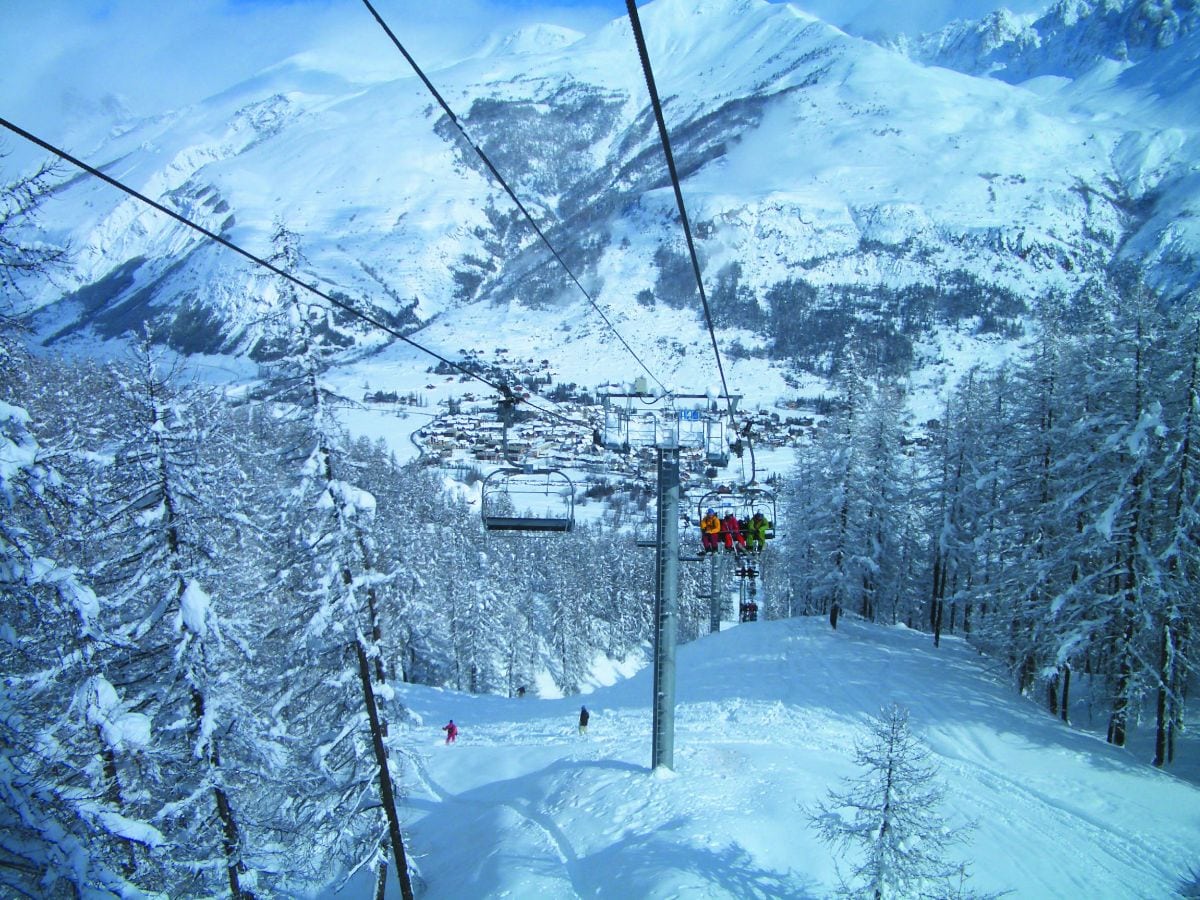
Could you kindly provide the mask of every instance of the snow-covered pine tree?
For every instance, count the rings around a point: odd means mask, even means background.
[[[105,676],[99,650],[108,640],[101,621],[101,600],[63,554],[68,548],[58,535],[76,501],[74,488],[45,463],[27,411],[0,398],[0,590],[5,598],[0,627],[0,670],[5,671],[6,687],[0,702],[0,885],[18,897],[65,891],[81,895],[122,897],[136,890],[142,879],[127,866],[138,848],[162,843],[158,829],[124,815],[116,780],[117,759],[144,746],[149,737],[148,718],[133,709]]]
[[[1011,487],[1013,445],[1010,410],[1011,375],[1006,365],[1002,365],[995,373],[978,372],[960,384],[960,392],[974,394],[973,398],[960,400],[960,408],[974,412],[967,419],[972,439],[967,457],[970,463],[964,511],[972,517],[970,547],[958,546],[970,560],[967,578],[963,579],[953,594],[950,628],[954,631],[956,614],[961,612],[961,629],[972,640],[984,639],[990,614],[998,604],[995,588],[1007,550],[1003,503]]]
[[[131,366],[113,368],[114,392],[122,402],[118,420],[109,423],[111,439],[97,469],[96,511],[102,522],[90,541],[96,582],[105,592],[107,628],[116,640],[104,655],[111,673],[133,689],[128,700],[153,721],[150,739],[133,764],[116,767],[125,808],[142,820],[158,822],[172,843],[163,888],[209,891],[226,888],[237,898],[248,891],[244,836],[230,782],[269,768],[255,759],[254,724],[248,715],[243,684],[238,677],[246,657],[247,642],[227,639],[224,622],[233,602],[220,566],[241,524],[230,512],[238,506],[231,476],[219,395],[184,383],[174,363],[147,337],[139,343]]]
[[[911,532],[906,526],[906,511],[911,505],[911,482],[905,477],[912,472],[903,463],[901,440],[905,417],[903,398],[897,385],[881,380],[870,391],[860,419],[861,471],[856,487],[862,518],[860,529],[861,548],[858,554],[860,577],[858,612],[869,621],[876,621],[883,607],[896,608],[909,587],[906,561],[912,559],[912,550],[905,544]]]
[[[1069,694],[1072,665],[1086,654],[1086,645],[1075,644],[1060,655],[1053,636],[1056,631],[1052,599],[1068,588],[1079,571],[1070,561],[1068,547],[1079,530],[1077,511],[1066,501],[1069,466],[1080,448],[1079,436],[1073,433],[1079,391],[1072,381],[1072,362],[1077,331],[1068,330],[1055,303],[1041,306],[1037,330],[1022,364],[972,384],[977,400],[964,401],[985,414],[972,428],[987,428],[976,437],[980,451],[977,477],[983,479],[975,513],[981,522],[974,544],[976,575],[971,581],[967,595],[977,612],[974,641],[1006,660],[1019,691],[1031,691],[1043,673],[1050,673],[1047,683],[1054,713]]]
[[[1192,635],[1200,618],[1200,495],[1200,318],[1193,307],[1200,295],[1185,306],[1181,324],[1175,332],[1179,339],[1168,342],[1170,347],[1180,348],[1172,355],[1179,361],[1170,367],[1182,375],[1177,386],[1168,380],[1169,388],[1179,399],[1166,405],[1174,425],[1168,445],[1164,479],[1170,490],[1165,507],[1163,561],[1166,602],[1155,625],[1160,635],[1157,658],[1156,730],[1154,764],[1159,767],[1174,761],[1175,735],[1182,725],[1185,686],[1195,666]]]
[[[373,530],[377,499],[355,484],[356,467],[349,440],[339,422],[333,405],[340,400],[324,382],[324,373],[337,351],[353,342],[332,310],[303,298],[294,283],[279,278],[267,286],[278,291],[271,341],[278,354],[268,394],[288,414],[288,449],[293,475],[288,494],[281,498],[288,536],[287,585],[292,592],[293,631],[282,636],[297,656],[307,655],[309,666],[292,669],[292,677],[303,682],[275,712],[294,729],[290,739],[304,743],[313,766],[305,784],[313,790],[298,827],[314,834],[307,856],[296,861],[318,878],[337,866],[355,866],[375,857],[380,891],[387,875],[387,855],[377,849],[390,843],[403,897],[413,896],[387,744],[388,718],[382,701],[391,697],[382,640],[383,623],[378,587],[388,576],[378,565]],[[298,235],[276,222],[270,260],[289,274],[300,272],[304,264]]]
[[[0,296],[0,331],[9,332],[17,322],[9,300],[20,293],[26,280],[31,278],[48,279],[68,258],[69,248],[35,237],[38,207],[48,197],[60,178],[60,173],[54,162],[46,161],[35,169],[0,186]],[[0,151],[0,160],[6,155]]]
[[[59,452],[39,442],[32,408],[55,420],[59,413],[52,399],[53,388],[71,380],[58,370],[43,378],[44,368],[21,346],[10,300],[18,295],[25,277],[51,277],[53,267],[65,259],[64,249],[22,236],[54,180],[50,165],[0,188],[0,395],[0,593],[5,601],[0,613],[0,671],[5,672],[5,689],[0,699],[0,889],[17,897],[64,893],[100,897],[127,896],[137,891],[141,876],[128,865],[139,848],[162,842],[157,829],[123,816],[114,774],[119,754],[138,750],[148,737],[147,717],[133,710],[105,676],[99,650],[112,638],[103,631],[101,600],[82,573],[75,547],[62,537],[75,508],[84,505],[81,486],[63,477],[52,462]],[[58,451],[71,445],[70,423],[63,423]]]
[[[1169,485],[1160,485],[1166,428],[1156,372],[1163,359],[1157,350],[1163,323],[1155,302],[1141,287],[1109,284],[1100,293],[1105,309],[1085,340],[1079,342],[1071,370],[1079,378],[1074,391],[1083,406],[1073,417],[1072,452],[1061,466],[1077,525],[1061,529],[1058,551],[1070,560],[1073,575],[1050,598],[1051,634],[1072,642],[1084,641],[1098,651],[1096,668],[1108,677],[1111,701],[1108,740],[1120,746],[1125,744],[1129,717],[1146,684],[1147,626],[1165,602],[1160,571],[1162,500],[1169,492]]]
[[[546,590],[552,591],[562,562],[563,535],[507,535],[491,533],[484,540],[487,569],[495,587],[493,648],[496,658],[492,666],[497,680],[496,689],[512,697],[521,686],[530,686],[538,673],[548,667],[541,651],[544,634],[542,619],[547,600]]]
[[[864,452],[860,439],[864,411],[869,401],[870,386],[858,368],[857,355],[848,347],[838,379],[838,394],[827,422],[811,449],[813,461],[808,468],[808,480],[803,489],[800,519],[804,522],[814,564],[808,573],[818,605],[827,612],[831,626],[836,629],[840,614],[860,599],[866,565],[863,555],[868,543],[862,530],[866,519],[862,500]]]
[[[884,380],[870,381],[858,370],[855,354],[848,349],[839,381],[839,391],[825,424],[810,446],[800,450],[793,488],[784,503],[791,587],[802,611],[827,613],[834,629],[843,610],[874,619],[882,595],[891,606],[897,604],[911,574],[898,563],[912,558],[913,550],[899,544],[911,490],[903,478],[912,472],[903,465],[900,437],[900,398],[895,386]]]
[[[804,447],[797,452],[796,465],[781,494],[778,514],[781,520],[777,527],[782,536],[776,539],[775,554],[781,558],[780,570],[786,580],[782,587],[788,598],[788,607],[792,614],[809,615],[822,615],[828,612],[823,595],[819,590],[814,574],[818,568],[818,551],[823,511],[815,496],[819,488],[821,470],[813,447]]]
[[[975,373],[968,373],[966,390],[961,390],[945,404],[940,431],[933,444],[934,454],[931,463],[933,485],[932,518],[930,532],[932,563],[929,593],[929,629],[933,636],[934,646],[939,646],[944,624],[947,601],[952,603],[960,578],[965,581],[969,578],[970,562],[970,529],[976,520],[965,512],[971,506],[966,495],[969,490],[968,446],[973,446],[969,408],[974,396],[970,389]]]
[[[385,449],[358,441],[351,447],[357,482],[377,500],[372,534],[380,567],[386,568],[388,577],[376,583],[377,597],[385,622],[381,637],[382,658],[387,661],[390,679],[442,685],[454,683],[447,675],[454,656],[449,639],[449,614],[460,577],[477,565],[485,548],[478,510],[446,494],[442,477],[417,461],[400,467]]]
[[[947,848],[965,839],[966,827],[949,828],[938,810],[945,795],[929,753],[910,731],[908,711],[895,703],[885,708],[868,724],[868,734],[855,745],[854,760],[864,770],[861,775],[847,780],[842,790],[829,790],[828,799],[819,803],[810,818],[821,839],[842,854],[848,851],[854,860],[851,880],[844,885],[845,896],[885,900],[915,897],[958,898],[973,896],[963,889],[964,867],[946,858]]]
[[[552,669],[556,674],[559,686],[568,693],[578,691],[590,669],[593,650],[592,637],[597,595],[603,582],[588,586],[562,577],[548,582],[538,591],[548,612],[548,631],[543,632],[547,637],[553,662]],[[568,543],[574,540],[575,548],[574,559],[579,560],[580,544],[588,539],[581,535],[568,535]]]

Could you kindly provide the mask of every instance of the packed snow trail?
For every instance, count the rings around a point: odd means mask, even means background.
[[[836,860],[808,822],[808,810],[856,774],[852,746],[881,707],[894,701],[910,709],[912,730],[931,750],[948,797],[942,811],[949,827],[975,824],[950,856],[968,865],[971,889],[1023,898],[1169,898],[1200,862],[1200,789],[1088,733],[1068,727],[1013,692],[996,668],[960,640],[948,639],[936,651],[926,634],[846,620],[834,633],[823,619],[796,619],[739,626],[679,648],[674,772],[650,772],[650,671],[585,695],[592,716],[587,737],[576,734],[579,699],[506,699],[404,685],[396,693],[416,722],[395,728],[392,741],[412,754],[402,779],[408,788],[405,827],[425,897],[827,898],[853,860]],[[364,872],[337,897],[368,898],[372,887]],[[461,728],[457,744],[446,747],[440,728],[452,716]],[[1200,751],[1190,735],[1181,755]]]

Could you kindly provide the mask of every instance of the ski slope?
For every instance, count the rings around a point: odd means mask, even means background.
[[[910,709],[912,730],[933,752],[947,796],[943,812],[948,827],[976,824],[950,856],[968,864],[970,889],[1021,898],[1168,898],[1200,868],[1200,789],[1185,779],[1150,767],[1144,732],[1130,749],[1113,748],[1088,729],[1085,689],[1078,687],[1080,728],[1067,727],[1012,691],[999,668],[954,637],[935,650],[926,634],[845,619],[835,633],[822,618],[800,618],[736,626],[679,648],[674,771],[651,771],[650,668],[579,697],[504,699],[405,685],[395,695],[412,713],[412,721],[393,729],[394,748],[410,752],[402,779],[409,789],[404,811],[408,850],[419,871],[418,894],[433,898],[525,898],[830,897],[854,860],[836,861],[808,822],[807,810],[858,773],[851,750],[881,706],[894,701]],[[369,898],[372,888],[369,874],[334,883],[324,897]],[[1181,774],[1195,776],[1196,740],[1181,749]],[[461,727],[457,745],[445,746],[440,728],[451,717]],[[592,714],[586,738],[575,731],[581,699]]]

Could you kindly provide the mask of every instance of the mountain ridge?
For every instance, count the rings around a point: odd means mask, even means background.
[[[920,64],[785,6],[757,0],[656,1],[641,13],[707,281],[726,340],[799,369],[830,372],[853,330],[893,346],[890,367],[899,372],[918,363],[916,346],[940,326],[1014,336],[1039,296],[1076,291],[1123,258],[1147,264],[1147,281],[1168,296],[1180,296],[1198,285],[1200,141],[1184,120],[1172,129],[1100,111],[1114,86],[1078,80],[1034,89]],[[272,222],[285,222],[300,235],[310,266],[302,275],[414,328],[477,302],[551,311],[578,300],[573,286],[412,75],[361,84],[294,59],[193,107],[156,118],[110,139],[102,156],[113,173],[254,252],[267,254]],[[525,32],[556,36],[542,52],[494,50],[434,73],[468,132],[507,177],[598,303],[642,333],[651,330],[656,308],[699,307],[627,20],[617,20],[560,48],[562,31]],[[49,334],[119,336],[141,315],[158,318],[161,337],[183,351],[250,352],[269,279],[249,275],[242,261],[208,248],[175,222],[161,222],[102,187],[76,181],[45,214],[53,234],[81,248],[65,294],[45,289],[38,297]],[[1158,55],[1187,54],[1192,38],[1186,35]],[[685,346],[703,343],[699,320],[682,339]],[[1150,54],[1140,75],[1156,85]],[[1188,99],[1191,87],[1181,78],[1175,98]],[[797,337],[792,319],[819,335]],[[1118,88],[1137,83],[1127,69]],[[364,347],[382,339],[363,330]]]
[[[1200,7],[1190,0],[1180,3],[1164,0],[1130,3],[1119,0],[1059,0],[1039,16],[1028,14],[1019,17],[1003,7],[978,21],[959,20],[910,42],[907,38],[894,43],[927,64],[947,66],[970,74],[987,75],[1016,84],[1043,75],[1079,78],[1106,60],[1133,65],[1200,32]]]

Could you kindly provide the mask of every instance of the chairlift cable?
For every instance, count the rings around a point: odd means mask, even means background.
[[[591,428],[591,423],[573,419],[533,403],[523,396],[513,393],[508,384],[497,384],[466,367],[415,341],[378,319],[302,280],[273,264],[149,197],[62,149],[38,137],[0,116],[0,124],[19,136],[195,231],[332,305],[499,392],[564,423]]]
[[[573,282],[632,357],[641,367],[667,394],[672,393],[646,365],[621,334],[576,276],[558,251],[551,243],[532,215],[480,146],[474,141],[446,101],[369,0],[362,0],[365,6],[441,107],[457,130],[474,150],[491,174],[512,200],[539,237]]]
[[[724,371],[708,299],[704,288],[699,261],[692,234],[663,112],[638,14],[635,0],[626,0],[627,9],[642,65],[648,90],[658,127],[665,157],[676,200],[709,335],[729,413],[731,427],[737,428],[732,399]],[[747,433],[747,445],[751,454],[751,481],[753,481],[755,469],[753,446]]]

